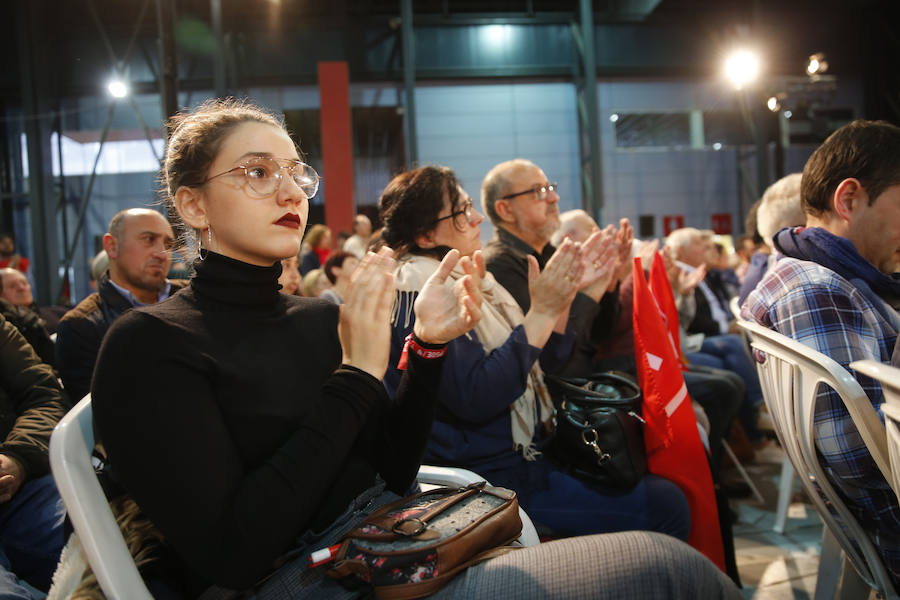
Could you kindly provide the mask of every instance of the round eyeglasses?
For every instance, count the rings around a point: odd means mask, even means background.
[[[557,192],[558,188],[558,182],[554,182],[535,186],[526,190],[502,196],[500,199],[510,199],[527,194],[536,193],[538,201],[545,201],[550,192]]]
[[[207,178],[202,184],[205,184],[213,179],[241,170],[245,178],[248,189],[257,197],[262,198],[270,196],[280,188],[284,175],[284,171],[288,172],[295,185],[304,193],[307,199],[314,197],[318,190],[319,184],[321,178],[311,166],[296,159],[280,159],[265,157],[253,157],[242,164],[229,170]]]

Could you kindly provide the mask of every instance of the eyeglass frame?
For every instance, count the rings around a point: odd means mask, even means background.
[[[284,158],[278,158],[267,156],[254,156],[247,160],[258,159],[262,159],[275,161],[280,167],[275,176],[278,180],[278,184],[274,190],[268,194],[263,194],[260,198],[266,197],[276,193],[279,191],[284,180],[282,171],[289,168],[277,161],[284,161],[294,164],[289,170],[293,172],[296,167],[302,165],[312,171],[315,175],[315,191],[311,194],[307,194],[299,184],[294,183],[307,195],[307,199],[312,199],[317,194],[322,177],[318,173],[312,166],[298,159]],[[204,185],[210,181],[219,177],[230,174],[239,169],[244,169],[245,185],[249,186],[253,189],[246,171],[250,164],[241,164],[223,172],[206,178],[200,185]]]
[[[433,227],[445,220],[457,217],[460,215],[466,215],[467,222],[471,222],[471,215],[474,210],[474,202],[470,197],[464,204],[463,210],[453,211],[448,215],[438,218],[431,223],[430,227]]]
[[[532,193],[536,193],[538,197],[539,201],[545,201],[550,192],[556,192],[558,188],[558,182],[551,182],[553,183],[540,184],[526,190],[510,194],[505,195],[499,198],[501,200],[509,200],[524,195]]]

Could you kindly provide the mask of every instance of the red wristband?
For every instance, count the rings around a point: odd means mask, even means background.
[[[442,357],[446,354],[446,345],[439,348],[426,348],[420,345],[411,332],[406,338],[404,346],[397,367],[400,370],[406,370],[408,362],[408,352],[411,351],[420,357],[426,359],[434,359]]]

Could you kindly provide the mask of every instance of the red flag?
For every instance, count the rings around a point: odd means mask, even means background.
[[[695,417],[677,358],[659,307],[648,287],[639,258],[635,258],[633,272],[634,283],[633,318],[636,359],[640,385],[643,393],[643,417],[648,425],[644,431],[649,471],[676,483],[687,496],[691,512],[691,529],[688,542],[725,572],[724,553],[712,480],[705,451],[700,440]]]
[[[651,268],[649,283],[651,291],[662,313],[674,347],[676,355],[683,366],[688,364],[681,350],[679,323],[679,319],[669,279],[660,252],[655,252]]]

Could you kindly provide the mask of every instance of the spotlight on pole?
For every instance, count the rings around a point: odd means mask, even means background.
[[[126,97],[128,93],[128,88],[126,84],[122,81],[117,79],[108,82],[107,89],[110,95],[117,99]]]
[[[746,85],[752,82],[759,76],[760,66],[759,60],[755,53],[748,50],[737,50],[727,57],[725,64],[725,75],[732,83],[736,89],[740,90]]]
[[[781,108],[779,100],[776,96],[771,96],[767,101],[767,105],[768,109],[772,112],[777,112]]]
[[[807,75],[811,76],[824,74],[828,69],[828,64],[823,53],[819,52],[811,55],[808,60],[806,71]]]

